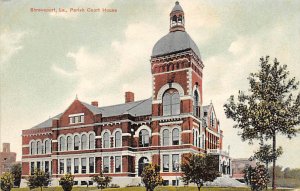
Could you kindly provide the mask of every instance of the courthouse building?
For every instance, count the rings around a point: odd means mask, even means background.
[[[204,64],[197,46],[186,31],[185,26],[185,16],[182,8],[177,1],[169,16],[170,20],[169,33],[163,37],[154,45],[150,59],[152,78],[152,94],[150,98],[136,101],[132,92],[125,92],[125,103],[100,108],[97,101],[93,101],[89,104],[76,98],[65,111],[33,127],[22,132],[23,145],[22,164],[22,174],[23,178],[33,173],[34,169],[38,168],[50,173],[52,177],[52,185],[58,185],[59,178],[66,173],[71,173],[75,175],[75,184],[80,185],[92,184],[91,177],[102,172],[106,175],[113,177],[113,182],[121,186],[139,184],[141,180],[140,176],[145,165],[149,163],[158,164],[165,184],[172,185],[182,184],[179,178],[182,174],[180,167],[181,162],[192,153],[203,153],[215,155],[219,162],[219,169],[222,174],[231,175],[230,160],[228,153],[223,151],[223,135],[217,115],[212,104],[203,106],[203,97],[202,85]]]

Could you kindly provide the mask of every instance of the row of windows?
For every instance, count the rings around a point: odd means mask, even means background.
[[[59,174],[71,173],[72,174],[82,174],[95,173],[95,159],[94,157],[91,157],[87,158],[75,158],[59,159],[59,165],[58,170]]]
[[[163,155],[162,159],[163,165],[162,164],[163,168],[163,172],[179,172],[180,167],[179,154],[174,154],[170,155]],[[169,165],[172,164],[172,166]]]
[[[51,140],[49,139],[45,139],[44,141],[40,140],[32,140],[30,144],[30,153],[31,155],[40,154],[50,154],[51,152]]]
[[[105,173],[110,173],[110,161],[112,158],[108,156],[104,156],[102,162],[102,172]],[[117,173],[122,171],[121,169],[122,161],[121,156],[115,156],[114,159],[114,173]]]
[[[38,161],[34,162],[31,162],[30,165],[30,172],[32,176],[33,174],[35,169],[42,170],[47,173],[50,173],[51,175],[51,171],[52,165],[50,161]]]
[[[110,134],[110,133],[106,131],[106,132],[103,133],[102,146],[102,148],[109,148],[111,147]],[[116,131],[114,134],[114,147],[121,147],[122,145],[122,132],[120,131]]]
[[[79,150],[94,149],[95,147],[95,135],[94,133],[90,133],[90,134],[73,135],[61,136],[59,137],[58,142],[59,147],[59,151],[64,151]]]
[[[174,145],[179,145],[180,136],[179,134],[179,130],[180,129],[176,128],[171,131],[168,129],[164,129],[162,134],[163,134],[162,140],[162,144],[163,146]],[[172,139],[170,139],[170,135],[171,137]],[[169,141],[171,140],[171,142]]]
[[[197,130],[193,129],[193,145],[197,147],[204,148],[205,142],[204,134],[202,134],[202,136],[199,134]]]
[[[83,115],[73,116],[69,117],[69,120],[70,124],[84,123],[84,115],[82,114]]]

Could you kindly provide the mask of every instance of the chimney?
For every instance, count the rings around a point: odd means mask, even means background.
[[[133,102],[134,100],[134,93],[132,92],[125,92],[125,103]]]
[[[91,105],[98,107],[98,101],[93,101],[92,100]]]
[[[10,143],[3,143],[3,152],[9,153],[10,151]]]

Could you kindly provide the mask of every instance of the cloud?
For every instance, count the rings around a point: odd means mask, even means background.
[[[0,53],[1,51],[0,58],[0,64],[2,64],[9,61],[10,58],[24,47],[21,44],[22,39],[24,38],[25,32],[13,32],[6,30],[0,34]]]

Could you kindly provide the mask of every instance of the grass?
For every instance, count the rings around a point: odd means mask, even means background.
[[[155,191],[198,191],[197,187],[176,187],[168,186],[164,186],[162,187],[156,187]],[[232,188],[228,187],[224,188],[220,187],[203,187],[202,186],[201,191],[250,191],[250,189],[248,188]],[[145,191],[147,190],[143,187],[126,187],[124,188],[108,188],[102,190],[104,191]],[[72,191],[84,191],[95,190],[100,191],[95,187],[73,187]],[[47,188],[43,188],[43,191],[62,191],[64,190],[60,187],[51,187]],[[15,188],[11,190],[14,191],[29,191],[29,188]],[[290,191],[292,190],[286,189],[277,189],[277,191]],[[38,189],[31,190],[34,191],[40,191],[40,188],[36,188]]]

